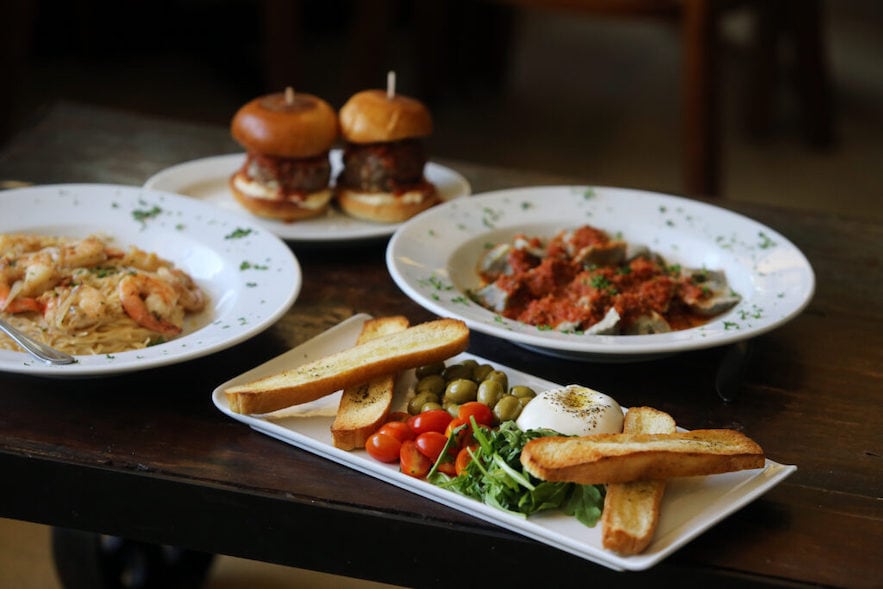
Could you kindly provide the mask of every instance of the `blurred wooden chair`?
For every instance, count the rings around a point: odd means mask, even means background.
[[[499,3],[515,6],[571,12],[575,14],[620,17],[656,18],[679,23],[682,53],[682,92],[684,191],[689,196],[718,196],[721,191],[721,149],[720,66],[721,20],[725,13],[737,8],[752,10],[756,26],[753,48],[754,55],[749,87],[746,129],[757,138],[769,133],[780,49],[788,42],[795,61],[795,79],[803,110],[803,122],[808,140],[816,147],[827,147],[833,140],[831,94],[826,55],[821,0],[493,0]]]

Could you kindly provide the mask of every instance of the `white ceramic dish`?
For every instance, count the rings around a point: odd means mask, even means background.
[[[524,519],[401,473],[396,465],[384,464],[373,459],[363,450],[343,451],[333,447],[330,428],[339,400],[337,393],[305,405],[285,410],[274,417],[241,415],[231,411],[223,392],[225,388],[313,360],[353,345],[368,315],[356,315],[300,346],[217,387],[211,398],[220,411],[262,433],[476,517],[596,563],[618,570],[642,570],[651,567],[729,515],[757,498],[794,472],[796,467],[767,460],[765,468],[703,477],[694,477],[672,480],[667,487],[655,538],[646,551],[640,555],[624,557],[603,549],[600,526],[590,528],[559,512],[547,512]],[[495,363],[508,374],[511,384],[524,384],[540,390],[558,385]],[[404,408],[406,390],[413,381],[413,372],[409,371],[399,382],[394,408]],[[487,360],[468,354],[462,354],[451,361],[474,358],[483,363]]]
[[[22,232],[80,237],[99,232],[114,239],[114,244],[123,248],[133,245],[168,259],[190,274],[208,294],[210,307],[185,324],[184,334],[170,341],[141,350],[105,355],[81,355],[75,365],[48,366],[21,352],[0,350],[0,370],[58,377],[102,375],[138,370],[167,365],[203,356],[229,347],[259,333],[271,325],[290,308],[300,291],[302,280],[300,265],[288,246],[274,235],[242,215],[235,215],[194,199],[135,187],[99,184],[70,184],[39,186],[0,192],[0,208],[15,213],[0,217],[0,233]]]
[[[689,350],[718,346],[753,337],[777,327],[796,316],[811,300],[815,283],[813,271],[805,256],[781,234],[744,216],[701,202],[673,196],[633,190],[576,186],[551,186],[496,191],[441,205],[411,219],[395,232],[387,247],[387,264],[394,281],[410,298],[438,315],[462,318],[471,328],[547,354],[580,360],[619,361],[646,359]],[[585,224],[592,225],[661,254],[669,263],[724,270],[730,286],[742,296],[740,304],[701,327],[669,333],[634,336],[602,336],[550,331],[504,318],[471,301],[466,293],[480,284],[475,269],[479,256],[491,244],[507,240],[517,233],[550,237],[560,230]]]
[[[249,215],[234,199],[228,188],[228,179],[244,162],[245,154],[233,154],[205,158],[179,164],[158,172],[146,181],[145,188],[172,192],[204,200],[229,210]],[[363,240],[388,237],[401,225],[366,222],[346,215],[331,206],[326,215],[313,219],[291,223],[253,217],[253,221],[265,227],[286,241],[299,242],[327,243]],[[424,168],[427,179],[436,184],[443,202],[471,194],[469,182],[460,174],[449,168],[430,162]],[[331,150],[332,178],[336,176],[342,167],[340,149]]]

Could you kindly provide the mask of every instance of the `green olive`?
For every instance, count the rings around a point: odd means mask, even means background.
[[[430,402],[432,401],[422,404],[420,409],[420,413],[425,412],[430,410],[443,409],[442,405],[437,402]]]
[[[499,382],[503,387],[504,391],[508,389],[508,377],[505,372],[498,370],[493,370],[485,376],[485,380],[495,380]]]
[[[418,367],[415,371],[415,374],[418,379],[421,379],[427,376],[432,375],[441,375],[445,368],[444,362],[437,362]]]
[[[470,370],[474,371],[475,368],[479,365],[476,359],[466,359],[460,362],[460,364],[464,366],[467,366]]]
[[[442,408],[443,407],[453,418],[457,418],[459,415],[460,403],[448,402],[443,404]]]
[[[475,367],[473,371],[473,377],[476,382],[481,382],[486,379],[488,374],[495,369],[489,364],[480,364]]]
[[[446,367],[443,373],[444,379],[449,382],[460,379],[472,379],[473,367],[462,364],[454,364]]]
[[[408,414],[415,415],[421,412],[423,405],[430,402],[437,403],[439,402],[439,396],[428,391],[424,391],[416,394],[408,403]]]
[[[486,379],[479,384],[476,397],[476,400],[486,405],[492,409],[505,393],[503,386],[498,380]]]
[[[445,378],[438,374],[432,374],[419,379],[415,386],[415,392],[430,392],[439,396],[443,394],[446,384]]]
[[[478,386],[475,382],[465,378],[460,378],[449,382],[445,390],[444,399],[451,402],[460,404],[475,400]]]
[[[536,392],[529,387],[522,385],[514,385],[508,393],[520,399],[531,399],[536,396]]]
[[[511,420],[515,420],[520,414],[522,407],[518,398],[511,395],[504,395],[496,404],[493,409],[493,412],[497,420],[501,422]]]

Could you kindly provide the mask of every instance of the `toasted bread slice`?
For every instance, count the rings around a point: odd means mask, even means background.
[[[345,388],[342,393],[335,419],[331,427],[332,439],[335,447],[345,450],[364,447],[366,439],[385,421],[388,416],[393,398],[396,374],[387,374],[373,379],[366,383]],[[409,320],[403,316],[394,316],[366,320],[356,344],[361,344],[378,337],[403,331],[409,327]]]
[[[604,548],[626,555],[638,554],[648,546],[652,539],[657,526],[662,498],[665,492],[666,480],[649,480],[626,483],[614,483],[607,486],[602,516],[602,543]],[[676,432],[676,424],[673,418],[666,413],[649,407],[637,407],[628,409],[624,420],[623,433],[648,434],[670,434]]]
[[[733,430],[710,429],[668,434],[603,434],[578,437],[549,437],[532,440],[525,445],[521,455],[521,462],[530,473],[543,480],[595,484],[630,482],[642,480],[661,480],[675,477],[703,475],[763,467],[764,455],[759,445],[745,435]]]
[[[229,387],[225,392],[231,411],[244,414],[268,412],[317,399],[346,387],[366,382],[373,378],[430,363],[445,360],[465,350],[469,342],[469,329],[463,321],[446,318],[415,325],[401,332],[379,337],[336,353],[249,383]]]

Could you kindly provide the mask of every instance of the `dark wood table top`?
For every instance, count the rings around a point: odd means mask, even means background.
[[[404,314],[417,323],[433,316],[405,296],[388,276],[384,260],[385,242],[335,248],[294,246],[305,276],[301,294],[287,315],[261,335],[225,351],[180,365],[106,378],[64,380],[0,373],[0,516],[115,535],[410,586],[441,586],[471,578],[470,583],[510,581],[558,586],[632,582],[683,581],[781,585],[880,586],[883,563],[883,390],[883,228],[863,219],[720,201],[716,204],[747,215],[781,232],[805,253],[817,274],[817,290],[809,308],[787,325],[755,339],[736,400],[725,404],[715,393],[714,380],[723,350],[703,350],[636,364],[592,364],[551,358],[475,333],[469,351],[505,365],[521,367],[555,382],[581,382],[610,394],[627,406],[648,404],[670,412],[685,428],[728,427],[748,432],[778,462],[798,465],[798,471],[776,488],[723,521],[648,571],[621,574],[504,530],[262,435],[217,412],[209,397],[216,385],[306,340],[355,313]],[[194,158],[238,151],[225,129],[69,104],[60,104],[0,151],[0,178],[38,183],[99,182],[139,185],[157,170]],[[564,183],[567,179],[457,162],[445,162],[467,176],[476,192],[521,185]]]

